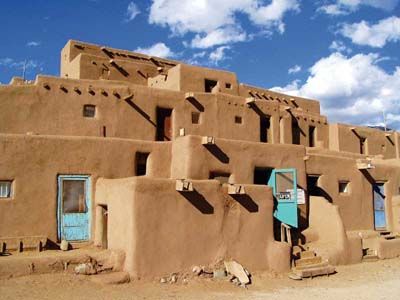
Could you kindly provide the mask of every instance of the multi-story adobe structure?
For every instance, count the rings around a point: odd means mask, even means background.
[[[234,73],[189,65],[175,61],[70,40],[61,52],[61,77],[38,76],[33,83],[14,78],[9,85],[0,86],[0,233],[3,249],[27,248],[32,241],[46,241],[46,245],[57,244],[63,239],[74,243],[85,242],[104,248],[124,250],[126,256],[124,268],[136,277],[151,276],[188,268],[193,265],[211,264],[224,258],[234,258],[252,270],[269,270],[284,271],[290,268],[292,253],[307,248],[335,264],[359,263],[366,254],[385,258],[400,255],[400,241],[396,234],[400,229],[400,138],[398,132],[341,124],[328,124],[326,117],[321,115],[319,101],[295,97],[239,83]]]

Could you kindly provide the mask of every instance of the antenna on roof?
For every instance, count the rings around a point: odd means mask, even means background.
[[[27,63],[26,58],[23,63],[22,73],[22,77],[25,82],[26,67]]]
[[[387,129],[387,120],[386,115],[384,109],[382,109],[383,119],[384,130],[386,133]]]

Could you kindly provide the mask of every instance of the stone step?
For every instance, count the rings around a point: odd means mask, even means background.
[[[374,262],[379,260],[379,257],[376,255],[366,255],[362,257],[362,262]]]
[[[300,257],[301,259],[312,258],[316,256],[315,252],[311,250],[306,250],[308,251],[303,251],[300,253]]]
[[[323,262],[313,264],[305,265],[299,265],[294,267],[293,270],[303,270],[311,268],[321,267],[325,267],[329,265],[330,264],[326,261],[321,261]]]
[[[304,278],[313,277],[317,276],[334,274],[336,271],[335,267],[332,266],[328,264],[326,265],[322,266],[315,266],[310,268],[302,269],[295,268],[292,273],[299,278]]]
[[[314,256],[312,257],[308,257],[295,260],[295,265],[296,267],[301,266],[308,266],[318,264],[322,262],[322,258],[319,256]]]

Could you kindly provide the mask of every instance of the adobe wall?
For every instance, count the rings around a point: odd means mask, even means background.
[[[365,127],[342,124],[331,124],[329,129],[330,133],[330,149],[337,151],[342,151],[356,153],[360,153],[360,137],[366,139],[365,146],[365,155],[382,155],[386,159],[395,158],[399,156],[398,139],[398,134],[392,131],[388,132],[371,128]]]
[[[129,271],[134,278],[160,276],[181,271],[190,272],[193,265],[210,265],[229,258],[235,259],[252,271],[266,270],[287,271],[290,266],[290,246],[273,240],[273,201],[271,189],[266,186],[245,186],[247,195],[237,200],[227,194],[226,186],[222,186],[216,181],[193,181],[195,193],[180,193],[175,190],[175,180],[143,178],[128,178],[117,180],[99,180],[96,199],[100,200],[109,195],[113,195],[107,201],[109,215],[108,224],[108,244],[111,249],[124,249],[126,253],[125,270]]]
[[[200,136],[183,136],[174,141],[172,149],[171,177],[179,179],[183,178],[194,179],[206,179],[210,177],[211,172],[230,174],[229,183],[246,184],[254,184],[254,172],[255,168],[295,168],[297,171],[297,182],[298,188],[307,189],[304,158],[305,154],[305,147],[293,145],[270,144],[256,143],[241,141],[235,141],[216,138],[215,145],[202,145]],[[306,227],[307,209],[306,205],[299,205],[301,222],[300,223],[302,227]]]
[[[172,108],[172,139],[178,136],[180,129],[184,128],[186,134],[209,135],[230,139],[260,142],[260,118],[270,116],[270,125],[268,136],[268,143],[292,143],[291,134],[291,124],[292,116],[297,118],[299,124],[302,129],[301,144],[308,147],[308,130],[309,122],[317,128],[316,142],[320,146],[327,145],[326,125],[318,118],[309,118],[300,111],[286,112],[277,102],[257,100],[249,107],[244,98],[221,93],[194,93],[194,98],[186,99],[184,92],[160,89],[130,84],[123,84],[113,81],[74,80],[40,76],[34,85],[16,86],[5,86],[0,88],[0,133],[21,133],[32,132],[40,134],[79,136],[101,136],[105,133],[107,137],[116,137],[154,141],[156,136],[156,107]],[[96,118],[83,118],[83,107],[86,104],[96,105]],[[192,113],[199,113],[199,124],[193,124]],[[241,123],[236,123],[235,117],[241,117]]]
[[[119,178],[135,176],[135,152],[150,152],[148,160],[148,176],[157,177],[170,177],[170,143],[151,143],[143,141],[134,141],[106,138],[60,137],[49,136],[0,134],[0,178],[4,180],[13,180],[14,197],[10,200],[4,198],[0,202],[0,237],[45,235],[53,242],[57,242],[57,221],[56,217],[57,205],[57,174],[91,175],[92,201],[95,194],[96,181],[98,177]],[[92,203],[92,219],[95,215],[93,201]],[[94,226],[92,226],[92,238]]]
[[[399,172],[398,168],[382,160],[371,160],[375,168],[368,170],[358,170],[355,157],[347,156],[332,152],[330,156],[326,154],[308,153],[308,159],[306,162],[306,173],[310,175],[321,175],[318,181],[318,185],[324,192],[328,201],[340,207],[341,216],[345,227],[347,231],[358,230],[374,230],[374,220],[373,197],[372,184],[375,182],[385,182],[386,210],[388,230],[394,230],[394,221],[392,215],[392,197],[398,193],[399,183]],[[349,181],[349,193],[339,193],[339,181]],[[314,212],[310,211],[310,215]]]

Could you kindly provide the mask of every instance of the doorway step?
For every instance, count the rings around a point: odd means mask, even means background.
[[[292,271],[288,278],[299,280],[306,278],[324,275],[328,276],[337,272],[334,266],[330,265],[327,259],[323,259],[322,257],[317,255],[314,251],[309,249],[305,250],[302,246],[294,246],[293,249],[293,258],[294,256]]]

